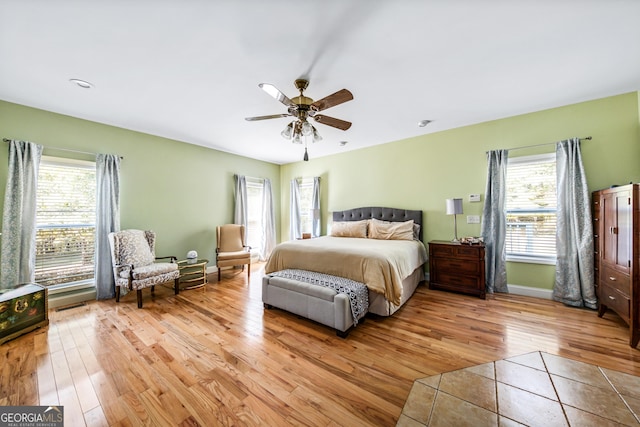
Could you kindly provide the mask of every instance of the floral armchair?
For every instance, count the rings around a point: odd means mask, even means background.
[[[142,289],[150,287],[153,294],[156,285],[173,280],[175,294],[179,294],[179,271],[176,256],[160,257],[155,257],[155,235],[154,231],[130,230],[117,231],[109,234],[108,237],[110,246],[116,290],[116,302],[119,302],[122,287],[125,294],[130,290],[136,290],[138,308],[142,308]],[[170,262],[154,263],[159,259],[170,259]]]

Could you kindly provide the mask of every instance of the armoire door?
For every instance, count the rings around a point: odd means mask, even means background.
[[[632,225],[631,190],[619,190],[621,191],[611,192],[603,195],[602,201],[602,210],[603,216],[602,220],[601,238],[603,243],[602,248],[602,261],[620,271],[628,272],[630,268],[632,233]]]

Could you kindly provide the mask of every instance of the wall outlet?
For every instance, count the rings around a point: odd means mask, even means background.
[[[467,224],[479,224],[480,222],[480,216],[478,215],[467,215]]]
[[[469,194],[468,199],[469,202],[480,202],[481,197],[480,194]]]

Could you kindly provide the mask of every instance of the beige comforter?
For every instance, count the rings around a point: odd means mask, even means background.
[[[299,269],[313,271],[347,278],[364,283],[370,290],[384,295],[386,299],[396,305],[401,305],[402,281],[427,261],[426,248],[422,242],[405,240],[380,240],[372,239],[324,236],[317,238],[284,242],[277,246],[267,262],[265,269],[265,274],[285,269]]]

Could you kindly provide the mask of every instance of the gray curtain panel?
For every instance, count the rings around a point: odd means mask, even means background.
[[[555,281],[552,296],[554,300],[559,301],[569,306],[597,308],[597,299],[595,290],[593,232],[589,193],[585,174],[581,158],[580,143],[579,138],[574,138],[556,143],[557,197],[557,224],[556,247],[557,255]]]
[[[290,186],[290,239],[293,240],[298,239],[302,237],[301,228],[300,210],[299,195],[299,183],[297,179],[292,179]]]
[[[265,261],[268,259],[276,245],[276,234],[274,210],[272,190],[270,179],[266,178],[264,179],[262,212],[263,235],[261,240],[260,257],[260,261]]]
[[[506,178],[508,155],[508,150],[495,150],[487,153],[488,169],[481,232],[485,245],[486,293],[500,292],[508,293],[506,271],[506,216],[505,212],[506,196]]]
[[[234,223],[240,225],[244,225],[246,230],[248,226],[248,203],[246,179],[245,176],[239,175],[235,175],[235,188]],[[246,232],[245,234],[245,240],[246,238]]]
[[[321,233],[320,200],[320,177],[313,177],[313,186],[312,209],[312,237],[319,237]]]
[[[11,140],[9,144],[9,160],[4,204],[1,249],[0,290],[13,288],[22,283],[35,282],[36,196],[38,172],[43,147],[32,142]]]
[[[108,235],[112,232],[120,231],[120,156],[105,154],[97,154],[96,159],[96,229],[95,252],[95,268],[96,300],[115,298],[115,283]]]

